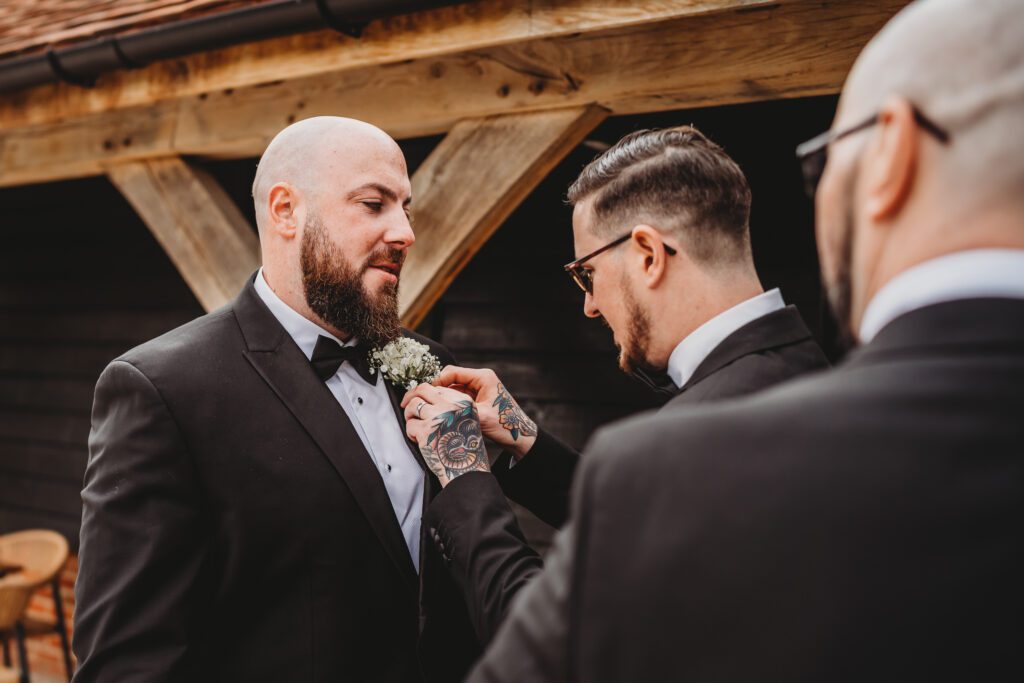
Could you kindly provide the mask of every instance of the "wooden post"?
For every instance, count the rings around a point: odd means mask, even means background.
[[[415,227],[417,242],[410,252],[403,272],[400,296],[400,312],[405,325],[412,327],[418,324],[465,265],[501,224],[542,179],[605,118],[607,111],[594,105],[567,109],[459,121],[412,177]]]
[[[204,308],[209,311],[228,303],[238,294],[246,279],[260,264],[258,237],[236,206],[211,176],[176,157],[167,157],[122,163],[108,168],[107,175],[138,213],[167,253]]]

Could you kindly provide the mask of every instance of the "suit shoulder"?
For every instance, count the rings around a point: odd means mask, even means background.
[[[238,327],[231,308],[222,308],[188,322],[125,352],[112,361],[128,363],[151,379],[168,371],[181,372],[197,365],[197,361],[208,358],[218,350],[229,335],[238,335]]]
[[[696,383],[680,396],[680,402],[688,402],[734,398],[767,389],[783,382],[829,368],[828,361],[814,340],[807,340],[802,342],[772,349],[761,350],[742,356]]]
[[[624,477],[653,485],[668,475],[674,480],[726,470],[754,457],[767,458],[769,450],[791,457],[808,450],[800,447],[807,443],[820,444],[835,426],[836,416],[850,413],[850,380],[847,373],[832,372],[812,374],[768,389],[758,394],[700,405],[667,406],[663,410],[630,418],[598,430],[582,457],[584,468],[591,470],[591,480],[597,485],[619,485]]]
[[[732,378],[738,381],[745,375],[753,377],[753,381],[759,385],[752,388],[766,388],[783,381],[828,368],[828,364],[823,354],[814,342],[803,344],[794,344],[775,350],[765,351],[749,355],[739,359],[725,371],[732,370]]]

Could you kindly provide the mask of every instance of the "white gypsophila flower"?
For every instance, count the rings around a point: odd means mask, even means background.
[[[430,383],[440,374],[441,366],[439,359],[431,353],[428,346],[410,338],[401,337],[390,342],[383,347],[372,350],[369,355],[370,366],[374,369],[379,369],[384,377],[395,385],[411,390],[422,383]]]

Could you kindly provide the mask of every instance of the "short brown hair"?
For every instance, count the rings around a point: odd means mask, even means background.
[[[650,220],[655,226],[670,229],[680,238],[691,257],[700,262],[727,262],[750,258],[749,221],[751,194],[747,180],[737,164],[717,145],[691,125],[658,130],[642,130],[629,134],[589,163],[568,190],[568,202],[573,205],[592,197],[596,229],[602,233],[623,230],[625,222],[640,219]]]

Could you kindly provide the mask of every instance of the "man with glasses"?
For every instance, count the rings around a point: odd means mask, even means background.
[[[604,318],[613,332],[623,371],[664,376],[673,397],[666,406],[669,410],[753,393],[808,371],[827,368],[827,360],[794,306],[786,306],[778,289],[764,291],[754,267],[749,236],[750,189],[740,168],[721,148],[691,126],[631,133],[588,165],[569,190],[577,259],[564,267],[584,292],[584,314]],[[469,597],[480,637],[486,642],[494,633],[512,596],[541,565],[539,558],[524,546],[503,493],[557,527],[566,521],[570,486],[579,455],[540,428],[526,416],[492,371],[447,367],[435,385],[419,387],[404,398],[409,433],[424,444],[436,417],[467,397],[441,387],[458,384],[472,396],[485,435],[507,448],[493,468],[496,477],[466,477],[452,484],[439,472],[445,490],[430,506],[427,519],[436,537],[448,537],[453,572]]]
[[[574,485],[572,522],[559,534],[543,571],[521,591],[489,649],[468,679],[473,683],[499,681],[1007,681],[1024,679],[1021,577],[1024,573],[1024,329],[1024,17],[1018,0],[922,0],[897,15],[860,55],[844,87],[832,133],[800,149],[816,197],[816,227],[824,280],[841,321],[862,345],[840,367],[739,400],[631,420],[600,432],[587,449]]]

